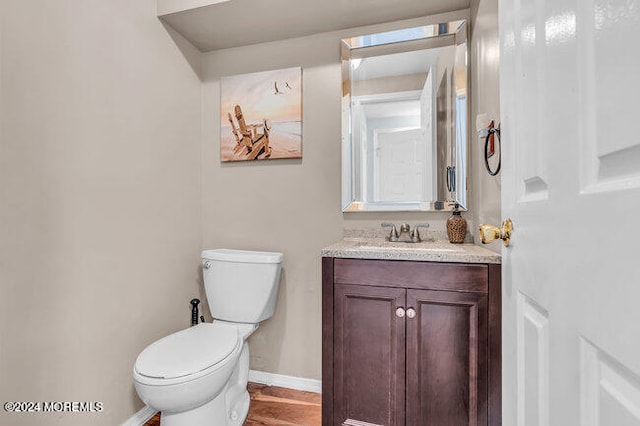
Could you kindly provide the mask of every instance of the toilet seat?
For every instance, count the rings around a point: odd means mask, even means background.
[[[230,361],[235,362],[235,355],[239,354],[243,341],[235,328],[214,323],[202,323],[196,326],[171,334],[149,345],[137,358],[134,369],[134,375],[139,382],[154,385],[163,385],[174,384],[192,380],[215,371]]]

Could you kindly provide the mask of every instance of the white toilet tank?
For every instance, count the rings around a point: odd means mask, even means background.
[[[264,252],[221,249],[202,251],[202,263],[204,284],[208,303],[214,318],[225,321],[247,323],[257,323],[271,317],[274,312],[279,284],[283,254],[275,252]]]

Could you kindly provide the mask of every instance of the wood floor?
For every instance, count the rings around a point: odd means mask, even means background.
[[[321,394],[276,387],[253,383],[248,383],[248,389],[251,399],[250,411],[243,426],[321,426]],[[144,424],[147,426],[160,426],[160,415],[158,414]]]

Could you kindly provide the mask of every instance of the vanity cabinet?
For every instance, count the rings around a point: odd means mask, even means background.
[[[336,258],[324,257],[323,262],[323,425],[447,426],[478,425],[500,425],[500,265]]]

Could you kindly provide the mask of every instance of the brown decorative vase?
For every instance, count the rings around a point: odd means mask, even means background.
[[[461,215],[458,204],[456,204],[455,209],[452,216],[447,220],[447,232],[450,243],[463,243],[465,239],[467,228],[467,222]]]

